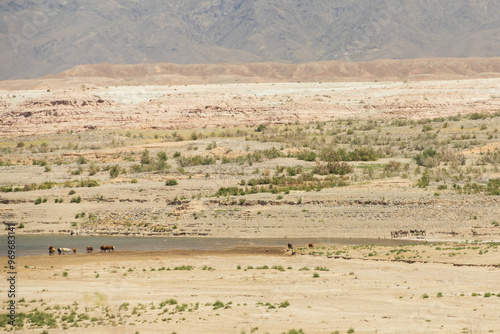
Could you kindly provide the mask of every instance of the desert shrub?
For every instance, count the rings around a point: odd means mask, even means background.
[[[385,171],[390,172],[398,172],[401,170],[401,166],[402,164],[400,162],[391,160],[388,164],[384,166]]]
[[[189,265],[185,266],[187,265],[181,265],[183,266],[175,267],[174,270],[193,270],[194,268],[194,266]]]
[[[290,304],[288,301],[283,301],[285,302],[281,302],[279,306],[279,308],[285,308],[291,305]]]
[[[47,326],[50,328],[56,328],[57,324],[56,320],[52,314],[43,312],[36,310],[26,316],[27,317],[29,322],[33,325],[38,327],[42,327]]]
[[[213,309],[216,310],[220,308],[223,308],[224,307],[224,303],[222,301],[218,300],[217,301],[213,303]]]
[[[237,187],[221,187],[215,194],[214,196],[218,197],[221,196],[232,196],[243,195],[245,194],[244,190]]]
[[[100,185],[98,181],[97,180],[85,179],[87,180],[82,180],[78,181],[77,187],[96,187]]]
[[[91,176],[96,174],[100,171],[100,167],[98,166],[93,162],[89,165],[89,175],[91,175]]]
[[[460,192],[459,190],[459,193],[470,194],[478,194],[484,191],[485,189],[485,187],[476,183],[471,183],[467,182],[462,188]]]
[[[486,194],[491,195],[500,195],[500,178],[496,178],[498,179],[490,179],[486,187]]]
[[[56,184],[56,183],[48,181],[46,181],[38,185],[38,189],[41,190],[52,189]]]
[[[141,164],[149,164],[151,162],[150,153],[149,155],[149,150],[146,149],[142,152],[141,157]]]
[[[280,334],[305,334],[305,332],[301,329],[297,330],[293,329],[291,330],[290,330],[287,332],[283,332]]]
[[[490,114],[485,112],[480,113],[476,112],[469,114],[468,117],[471,120],[480,120],[485,119],[490,117]]]
[[[167,160],[160,159],[158,158],[155,162],[152,167],[158,172],[166,172],[170,169],[170,165],[165,161]]]
[[[427,149],[422,153],[415,156],[414,155],[414,159],[419,166],[432,167],[439,165],[439,161],[436,150],[431,149]]]
[[[70,173],[73,175],[80,175],[83,171],[84,170],[80,167],[79,166],[76,170],[72,170]]]
[[[115,178],[119,176],[120,172],[121,172],[120,168],[121,167],[117,164],[111,167],[109,171],[111,178]]]
[[[297,174],[301,174],[303,172],[303,168],[300,166],[296,166],[294,167],[287,167],[286,170],[288,175],[291,176],[296,176]]]
[[[87,160],[85,157],[80,155],[77,159],[77,163],[80,164],[87,164],[88,161]]]
[[[315,161],[317,154],[313,151],[302,151],[298,153],[297,152],[297,157],[299,160],[310,161]]]
[[[75,196],[77,197],[72,197],[70,201],[72,203],[80,203],[82,199],[81,200],[81,196]]]
[[[333,174],[338,175],[345,175],[353,172],[353,168],[344,162],[338,163],[340,162],[335,161],[333,162],[329,162],[325,165],[326,164],[317,164],[313,170],[314,174],[325,175]]]
[[[47,161],[44,159],[36,160],[35,158],[32,163],[34,165],[45,166],[47,165]]]
[[[216,161],[214,157],[208,156],[194,155],[196,156],[186,157],[179,157],[178,161],[181,167],[187,167],[201,165],[208,165],[215,164]]]
[[[426,188],[430,183],[430,174],[428,170],[426,169],[420,179],[418,180],[417,185],[418,187],[422,188]]]
[[[135,164],[130,166],[130,172],[136,173],[140,173],[144,171],[143,165]]]
[[[174,186],[178,184],[178,181],[174,179],[170,179],[166,181],[165,185],[168,186]]]
[[[157,158],[160,160],[165,161],[169,160],[168,159],[166,152],[158,152],[157,154]]]
[[[376,151],[371,148],[365,147],[357,148],[352,151],[348,152],[344,149],[340,149],[336,150],[333,147],[329,146],[321,149],[319,156],[322,161],[330,162],[339,161],[375,161],[379,159],[379,155]]]

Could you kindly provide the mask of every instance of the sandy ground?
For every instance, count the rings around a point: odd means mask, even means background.
[[[491,257],[481,259],[483,266],[453,266],[452,261],[465,264],[479,260],[476,250],[450,261],[433,246],[423,245],[397,248],[371,247],[370,252],[385,252],[391,249],[406,249],[426,255],[422,261],[413,264],[366,258],[362,250],[351,247],[338,247],[333,250],[349,253],[350,260],[315,254],[323,250],[320,246],[293,256],[283,248],[243,248],[221,251],[116,252],[111,254],[89,254],[58,256],[37,256],[20,258],[18,293],[26,300],[18,310],[27,312],[35,307],[58,316],[59,329],[49,329],[49,333],[131,333],[136,331],[142,333],[281,333],[293,329],[301,329],[306,333],[345,333],[352,328],[357,333],[467,333],[496,332],[500,330],[499,313],[500,299],[493,293],[500,293],[500,269],[486,265],[498,260],[497,248],[489,248]],[[97,319],[77,321],[79,328],[62,329],[65,323],[61,319],[72,312],[88,315]],[[189,266],[195,267],[191,270],[174,270],[174,267]],[[175,298],[176,304],[159,304]],[[222,308],[214,309],[216,301],[222,302]],[[33,333],[26,327],[18,333]],[[283,266],[283,272],[272,267]],[[185,310],[176,307],[187,304]],[[257,269],[265,265],[270,269]]]

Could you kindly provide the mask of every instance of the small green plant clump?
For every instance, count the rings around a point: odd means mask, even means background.
[[[81,196],[74,196],[76,197],[72,197],[70,201],[72,203],[77,203],[77,204],[81,202],[82,199]]]
[[[166,181],[165,184],[167,186],[174,186],[178,184],[178,181],[175,179],[170,179]]]

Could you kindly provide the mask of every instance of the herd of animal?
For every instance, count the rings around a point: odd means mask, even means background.
[[[426,231],[424,230],[412,230],[406,231],[400,230],[398,231],[391,231],[391,238],[401,238],[410,236],[425,237],[426,235]]]
[[[71,248],[57,248],[57,249],[53,246],[49,246],[49,255],[55,255],[56,251],[57,251],[59,255],[71,254],[76,254],[77,252],[77,248],[69,249]],[[109,245],[103,245],[101,246],[100,247],[100,252],[106,252],[106,251],[110,252],[115,250],[115,246]],[[292,251],[292,255],[296,254],[295,253],[293,246],[290,242],[287,245],[288,249]],[[86,248],[86,252],[89,253],[93,253],[94,250],[92,246],[87,246]],[[309,243],[307,247],[312,248],[314,247],[313,243]]]
[[[76,254],[77,252],[77,248],[69,249],[71,248],[57,248],[57,249],[53,246],[49,246],[49,255],[55,255],[56,250],[57,251],[59,255],[71,254]],[[100,246],[100,252],[106,252],[106,251],[110,252],[115,250],[115,246],[109,245],[104,245]],[[92,253],[93,251],[93,247],[89,246],[86,247],[86,252],[88,253]]]

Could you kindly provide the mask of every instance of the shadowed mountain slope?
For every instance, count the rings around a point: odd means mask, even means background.
[[[274,62],[297,63],[330,60],[368,61],[378,59],[396,59],[438,57],[500,57],[500,10],[495,0],[417,0],[409,1],[379,0],[362,1],[340,0],[312,0],[305,2],[300,0],[210,0],[202,2],[195,0],[137,0],[53,0],[37,1],[21,0],[3,2],[0,7],[0,79],[32,78],[59,72],[81,64],[113,63],[120,64],[155,63],[175,63],[180,64]]]

